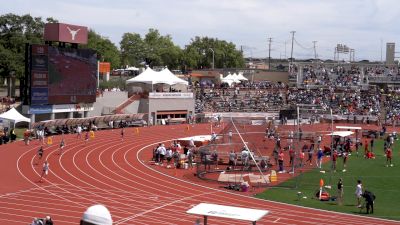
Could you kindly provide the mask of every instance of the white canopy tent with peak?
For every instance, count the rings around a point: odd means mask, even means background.
[[[229,73],[228,74],[225,78],[224,78],[221,79],[222,84],[223,83],[228,83],[229,87],[230,86],[234,83],[240,83],[240,81],[241,81],[236,73],[233,74],[233,75]]]
[[[237,79],[241,81],[247,81],[248,79],[242,75],[244,74],[240,72],[239,73],[237,76]]]
[[[15,108],[11,108],[11,109],[4,113],[0,114],[0,119],[3,119],[11,121],[14,123],[14,127],[15,129],[15,124],[21,122],[26,122],[30,123],[31,120],[29,118],[25,117],[18,112]]]
[[[126,81],[126,84],[135,83],[144,83],[153,85],[156,84],[169,84],[167,85],[183,84],[188,85],[188,82],[175,76],[168,68],[166,68],[159,72],[157,72],[153,70],[149,67],[147,67],[146,70],[137,76]]]

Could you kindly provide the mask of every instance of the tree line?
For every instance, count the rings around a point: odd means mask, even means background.
[[[128,65],[137,67],[145,65],[156,66],[167,66],[171,69],[189,70],[193,69],[210,68],[236,68],[244,66],[244,60],[243,53],[236,49],[236,45],[231,42],[214,38],[204,37],[195,37],[191,39],[189,44],[182,48],[174,43],[170,35],[161,35],[157,29],[149,29],[147,33],[142,37],[139,33],[131,32],[124,33],[119,44],[119,48],[107,38],[98,33],[94,29],[89,29],[87,46],[82,46],[82,48],[90,48],[97,51],[99,60],[111,63],[112,68],[121,68]],[[55,18],[49,18],[33,17],[28,14],[22,16],[13,14],[0,15],[0,76],[6,77],[12,74],[19,78],[24,77],[24,65],[25,43],[36,44],[44,44],[43,34],[45,23],[54,23],[58,22]]]

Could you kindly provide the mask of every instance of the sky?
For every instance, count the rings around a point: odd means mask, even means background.
[[[0,14],[12,13],[20,15],[29,14],[45,18],[52,17],[64,23],[87,26],[103,36],[108,38],[118,46],[123,34],[127,32],[146,34],[149,28],[156,28],[163,35],[169,34],[177,45],[184,47],[196,36],[207,36],[233,42],[239,50],[241,45],[246,57],[268,57],[268,38],[272,38],[271,47],[271,58],[289,58],[291,51],[291,31],[296,31],[294,36],[293,57],[306,59],[314,57],[313,40],[315,44],[318,58],[328,59],[333,57],[336,44],[344,44],[355,50],[355,60],[381,60],[381,54],[385,58],[386,42],[394,42],[399,45],[400,35],[400,28],[398,22],[400,18],[400,5],[397,0],[111,0],[11,0],[1,0]],[[341,58],[348,59],[349,55],[342,55]]]

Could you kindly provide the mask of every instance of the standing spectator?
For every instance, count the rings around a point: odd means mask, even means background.
[[[170,168],[170,163],[172,159],[172,155],[173,153],[171,148],[167,148],[169,149],[166,149],[166,154],[167,164],[167,168]]]
[[[244,147],[241,153],[241,158],[242,164],[243,166],[247,166],[248,165],[248,161],[249,153],[247,149],[245,148],[247,147]]]
[[[215,144],[216,142],[217,136],[215,132],[212,132],[211,137],[211,143]]]
[[[346,151],[345,150],[342,154],[343,160],[343,172],[346,172],[346,169],[348,157],[349,153]]]
[[[77,138],[81,139],[79,138],[81,138],[82,128],[80,125],[77,125],[76,131],[77,133]]]
[[[312,165],[312,160],[314,152],[313,146],[311,145],[309,150],[308,151],[308,158],[306,162],[309,162],[311,167]]]
[[[29,145],[30,131],[28,129],[23,133],[23,137],[24,139],[25,145]]]
[[[277,136],[276,141],[276,145],[280,150],[281,146],[281,140],[278,134]]]
[[[363,193],[362,188],[362,184],[361,180],[357,180],[356,190],[355,193],[357,201],[357,207],[360,208],[361,206],[361,198]]]
[[[304,161],[305,155],[304,151],[300,151],[300,157],[299,155],[300,163],[300,167],[303,167],[303,163]]]
[[[375,151],[374,150],[374,137],[372,137],[370,141],[371,152]]]
[[[393,167],[392,160],[392,150],[391,148],[387,148],[386,153],[386,159],[387,157],[386,163],[386,167],[389,167],[389,164],[392,168]]]
[[[192,137],[189,142],[189,147],[192,148],[196,147],[194,141],[194,140]]]
[[[317,140],[317,146],[319,149],[320,145],[320,144],[322,140],[322,136],[320,135],[318,135]]]
[[[369,150],[368,149],[369,145],[368,147],[368,142],[369,141],[365,140],[364,145],[364,155],[366,155],[367,154]]]
[[[291,167],[295,166],[294,165],[294,162],[295,152],[293,148],[291,147],[290,146],[289,152],[289,156],[290,162],[289,160],[290,166]]]
[[[163,166],[163,164],[165,157],[166,153],[166,149],[164,145],[165,144],[161,144],[161,145],[158,149],[160,162],[161,164],[159,165]]]
[[[235,152],[233,151],[235,150],[231,150],[231,152],[229,154],[229,166],[230,166],[233,171],[234,169],[236,164],[236,160],[237,156]]]
[[[215,169],[218,169],[218,154],[217,150],[214,150],[211,155],[211,161],[212,159],[214,166],[215,164]]]
[[[360,140],[357,138],[356,140],[356,144],[355,145],[357,157],[359,156],[359,148],[361,144]]]
[[[159,163],[159,157],[160,159],[159,154],[158,148],[162,145],[160,144],[158,144],[158,146],[156,146],[153,150],[153,158],[156,164]]]
[[[322,168],[322,159],[324,154],[323,153],[322,149],[320,147],[317,152],[317,161],[316,163],[318,168]]]
[[[194,156],[192,151],[194,151],[190,148],[187,153],[188,167],[192,169],[193,167],[193,158]]]
[[[338,205],[342,205],[343,203],[343,201],[344,191],[342,178],[340,178],[338,184],[337,183],[338,192],[337,201]]]
[[[277,147],[275,147],[272,154],[275,162],[275,165],[279,166],[278,165],[279,152]]]
[[[85,135],[85,143],[86,145],[89,140],[89,131],[87,131]]]
[[[282,150],[281,150],[279,154],[278,165],[279,163],[279,173],[283,173],[284,171],[284,154]]]
[[[337,160],[338,154],[336,150],[335,149],[332,155],[332,168],[334,172],[336,172],[337,162]]]
[[[232,142],[232,138],[233,134],[231,129],[228,133],[228,138],[230,144]]]

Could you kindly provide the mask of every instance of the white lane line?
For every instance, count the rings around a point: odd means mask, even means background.
[[[155,211],[159,209],[164,208],[171,205],[188,200],[193,198],[198,197],[205,195],[214,194],[211,192],[207,193],[204,193],[196,195],[194,195],[179,199],[171,202],[145,211],[131,216],[120,220],[115,222],[116,225],[129,221],[137,217],[139,217],[151,212]]]

